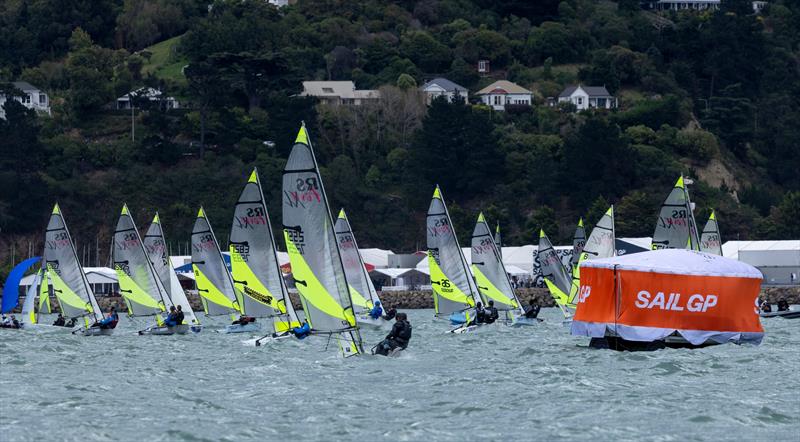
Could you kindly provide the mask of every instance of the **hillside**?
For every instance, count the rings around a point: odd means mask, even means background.
[[[303,0],[279,10],[261,0],[207,3],[109,0],[63,4],[54,0],[10,3],[0,11],[0,81],[28,81],[49,94],[52,117],[38,116],[11,101],[6,107],[7,120],[0,120],[0,260],[7,269],[11,249],[40,251],[43,231],[52,204],[59,200],[78,245],[90,244],[102,264],[121,203],[127,202],[142,227],[158,209],[175,253],[185,251],[197,206],[204,205],[219,238],[227,238],[233,204],[252,166],[259,168],[276,225],[280,219],[280,173],[301,120],[308,124],[333,207],[345,206],[362,247],[390,248],[398,252],[425,248],[424,216],[434,184],[441,184],[459,234],[467,238],[479,210],[502,225],[508,244],[533,243],[540,227],[556,242],[568,242],[579,216],[593,223],[612,202],[617,207],[619,236],[650,236],[659,204],[681,172],[697,179],[691,191],[701,220],[716,208],[724,239],[799,238],[800,209],[800,128],[800,3],[777,0],[755,16],[749,1],[725,0],[720,11],[657,14],[641,10],[638,2],[576,0],[531,2],[470,0],[370,1]],[[534,92],[534,105],[493,112],[488,106],[421,102],[416,86],[441,75],[475,92],[496,80],[506,78]],[[382,100],[365,106],[329,106],[298,96],[303,80],[353,80],[359,89],[380,89]],[[604,86],[619,99],[619,109],[572,112],[571,108],[546,106],[546,99],[575,84]],[[157,102],[137,102],[132,141],[130,111],[113,111],[114,99],[140,86],[156,87],[180,100],[183,109],[163,110]],[[477,60],[490,60],[491,72],[478,74]]]

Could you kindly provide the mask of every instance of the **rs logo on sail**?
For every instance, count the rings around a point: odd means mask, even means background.
[[[712,294],[705,295],[699,294],[690,295],[684,306],[681,303],[681,293],[669,293],[669,297],[663,292],[659,292],[654,296],[646,290],[642,290],[638,292],[636,302],[634,303],[637,308],[644,309],[650,309],[657,308],[662,310],[700,312],[705,312],[709,309],[717,305],[718,297]]]

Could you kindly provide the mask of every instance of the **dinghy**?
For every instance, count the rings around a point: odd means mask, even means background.
[[[571,331],[573,335],[590,337],[592,346],[622,350],[649,350],[667,347],[684,347],[693,348],[724,343],[760,343],[764,333],[759,320],[757,303],[762,276],[758,269],[742,262],[703,252],[677,249],[666,249],[581,262],[581,284],[578,296],[578,308],[572,322]]]
[[[195,277],[196,288],[199,294],[206,316],[229,316],[232,321],[238,321],[237,316],[241,308],[238,302],[232,277],[226,265],[210,223],[202,206],[198,212],[192,234],[192,266]],[[244,324],[231,324],[219,332],[225,333],[239,333],[260,330],[260,323],[251,322]]]
[[[45,246],[42,263],[43,273],[41,284],[46,285],[48,280],[51,284],[62,313],[67,320],[74,318],[82,322],[81,326],[72,331],[86,336],[101,335],[109,335],[113,333],[114,328],[104,328],[91,326],[104,318],[86,276],[79,262],[72,239],[58,204],[55,204],[46,232]]]
[[[795,319],[800,318],[800,310],[793,310],[788,310],[782,311],[760,312],[759,314],[761,318],[774,318],[779,317],[785,319]]]
[[[547,287],[557,306],[562,312],[565,322],[569,321],[573,313],[569,305],[569,295],[572,286],[572,282],[569,274],[549,239],[541,229],[537,255],[543,278]]]
[[[381,317],[375,318],[370,317],[369,313],[376,301],[381,302],[367,271],[348,219],[342,207],[335,223],[335,230],[342,261],[349,287],[350,293],[359,325],[380,328],[390,323]]]
[[[700,237],[700,250],[707,253],[710,253],[722,256],[721,239],[719,228],[714,210],[713,209]]]
[[[272,331],[279,333],[300,326],[286,287],[277,257],[273,233],[258,173],[254,168],[236,203],[230,236],[231,274],[239,307],[243,316],[262,319],[272,324]],[[228,326],[228,332],[245,332],[258,330],[260,322],[252,322],[246,325]]]
[[[492,236],[491,231],[482,212],[480,212],[471,239],[471,251],[472,271],[479,291],[484,299],[493,300],[497,309],[504,317],[498,320],[504,320],[508,325],[535,325],[539,321],[526,321],[522,305],[513,288],[503,263],[501,253],[497,246],[497,241]]]
[[[310,141],[304,123],[300,129],[284,170],[282,183],[283,197],[283,232],[292,271],[292,277],[300,295],[307,322],[310,327],[311,336],[323,336],[336,341],[344,357],[362,354],[364,350],[351,296],[323,183]]]
[[[170,260],[159,215],[156,213],[143,239],[143,244],[150,262],[158,279],[161,283],[173,305],[180,306],[184,316],[183,324],[179,324],[175,331],[178,335],[185,333],[183,325],[189,325],[188,329],[194,333],[198,333],[202,330],[202,326],[195,314],[191,305],[188,300]]]
[[[138,334],[166,335],[177,333],[177,327],[167,327],[161,315],[173,305],[154,269],[147,253],[128,207],[124,204],[113,236],[112,258],[113,268],[117,274],[120,292],[127,306],[129,317],[152,317],[155,324],[139,332]]]
[[[700,241],[689,195],[684,182],[685,177],[681,176],[668,196],[661,206],[658,221],[653,235],[651,248],[655,250],[662,249],[679,249],[700,250]]]
[[[478,302],[483,302],[453,229],[451,220],[438,184],[435,189],[427,214],[426,220],[428,257],[435,312],[435,318],[449,319],[452,325],[469,324],[474,317],[474,312],[470,312]]]

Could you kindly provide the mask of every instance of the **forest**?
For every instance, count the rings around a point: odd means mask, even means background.
[[[280,175],[301,121],[308,126],[333,210],[345,207],[360,245],[409,252],[425,248],[424,216],[435,184],[440,184],[462,242],[470,235],[479,210],[502,227],[506,245],[534,244],[542,227],[554,242],[568,244],[579,216],[591,227],[611,203],[615,205],[617,237],[651,236],[660,204],[681,173],[695,179],[690,189],[699,221],[716,209],[723,239],[800,239],[800,0],[774,0],[757,14],[748,0],[722,0],[719,10],[660,12],[643,9],[639,1],[553,0],[532,1],[448,0],[391,1],[301,0],[280,9],[263,0],[5,0],[0,7],[0,94],[19,95],[10,82],[25,81],[48,93],[52,115],[40,115],[9,99],[0,126],[0,273],[7,272],[11,262],[41,252],[44,231],[52,205],[59,201],[78,247],[92,246],[85,264],[104,265],[113,228],[123,203],[129,204],[141,229],[158,210],[174,255],[184,253],[198,207],[204,206],[223,245],[227,239],[235,201],[252,168],[258,167],[275,229],[280,229]],[[298,95],[304,80],[353,80],[359,89],[380,89],[381,100],[362,106],[330,106]],[[547,107],[546,99],[575,84],[604,86],[619,99],[619,109],[575,111],[567,106]],[[474,92],[498,79],[508,79],[534,92],[534,105],[497,112],[474,101]],[[424,102],[418,87],[434,77],[445,77],[469,89],[470,103]],[[135,110],[115,110],[115,99],[141,87],[153,87],[180,101],[180,109],[166,109],[161,101],[135,100]],[[491,73],[478,74],[477,61],[490,60]]]

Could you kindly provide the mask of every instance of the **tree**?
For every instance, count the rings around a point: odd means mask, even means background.
[[[200,129],[199,154],[201,158],[204,156],[205,149],[206,127],[209,112],[213,106],[221,101],[221,97],[225,94],[224,82],[221,74],[217,68],[208,63],[201,62],[191,64],[185,69],[184,73],[188,82],[188,87],[187,91],[196,109],[198,110],[200,118]]]
[[[397,80],[397,86],[401,89],[406,90],[417,87],[416,81],[414,79],[414,78],[407,74],[401,74]]]

